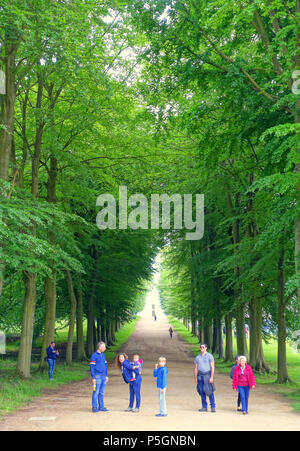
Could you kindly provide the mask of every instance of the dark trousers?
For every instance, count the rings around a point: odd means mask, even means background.
[[[140,375],[139,375],[136,380],[129,383],[129,388],[130,398],[129,407],[133,409],[134,399],[136,399],[136,406],[134,407],[138,408],[140,407],[141,399],[141,394],[140,394],[142,379]]]
[[[203,376],[198,376],[197,391],[201,398],[202,402],[202,406],[203,408],[207,408],[206,393],[205,395],[204,388],[204,381]],[[215,400],[213,392],[209,397],[211,408],[215,408]]]

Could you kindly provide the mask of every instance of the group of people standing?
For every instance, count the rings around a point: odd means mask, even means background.
[[[203,413],[208,411],[207,397],[208,397],[212,413],[216,412],[215,398],[214,393],[216,389],[214,382],[215,367],[213,355],[208,352],[206,343],[200,344],[200,354],[194,359],[194,375],[197,391],[201,398],[202,408],[198,410]],[[117,355],[116,360],[116,366],[121,372],[125,383],[129,384],[129,405],[124,411],[136,413],[140,411],[141,399],[142,369],[143,361],[138,354],[135,354],[132,361],[130,362],[127,354],[123,352]],[[93,383],[92,408],[92,412],[109,411],[104,405],[104,395],[106,384],[108,380],[107,373],[107,362],[104,353],[106,347],[104,342],[99,342],[97,351],[91,357],[90,364]],[[248,414],[248,402],[250,390],[256,386],[254,375],[252,369],[247,363],[245,356],[236,356],[236,362],[231,371],[232,384],[232,388],[238,392],[237,410],[242,412],[244,415]],[[158,391],[160,412],[155,416],[162,417],[167,416],[166,400],[167,378],[168,370],[166,364],[167,361],[165,357],[160,357],[155,365],[153,372]]]
[[[194,377],[197,391],[201,399],[202,406],[198,411],[203,412],[208,412],[207,396],[210,403],[211,412],[216,412],[216,408],[214,392],[216,390],[214,382],[215,367],[214,358],[207,350],[207,345],[201,342],[200,349],[200,353],[194,360]],[[142,373],[143,361],[138,354],[133,355],[131,363],[126,353],[122,352],[117,355],[116,360],[116,366],[121,372],[125,383],[129,385],[129,405],[124,411],[136,413],[139,412],[141,403],[141,395]],[[102,341],[98,343],[97,351],[92,354],[90,361],[90,370],[93,384],[92,407],[92,412],[107,412],[108,410],[104,405],[104,397],[107,381],[108,383],[107,361],[104,353],[106,349],[106,344]],[[237,410],[242,412],[244,415],[248,414],[248,403],[250,390],[256,387],[255,378],[251,367],[247,364],[247,360],[245,356],[236,356],[234,365],[231,370],[230,376],[232,380],[232,388],[238,392],[237,406]],[[167,416],[166,400],[167,378],[168,370],[166,365],[167,361],[165,357],[160,357],[154,367],[153,376],[156,380],[159,400],[159,413],[155,415],[161,417]],[[50,345],[47,349],[48,374],[50,380],[53,380],[53,373],[56,359],[59,354],[54,341]],[[171,340],[174,332],[170,325],[169,332]]]
[[[125,383],[129,385],[129,405],[124,411],[136,413],[139,412],[141,401],[142,367],[143,361],[138,354],[135,354],[132,361],[130,362],[127,354],[124,352],[117,354],[116,361],[116,366],[121,372]],[[107,370],[107,361],[104,353],[106,346],[104,342],[99,342],[97,351],[91,356],[90,365],[91,373],[93,384],[92,407],[92,412],[107,412],[108,410],[104,405],[104,396],[106,385],[108,381]],[[157,385],[159,396],[159,400],[160,412],[155,416],[167,416],[165,396],[167,385],[167,376],[168,370],[166,366],[166,357],[160,357],[153,371],[153,375],[157,380]]]

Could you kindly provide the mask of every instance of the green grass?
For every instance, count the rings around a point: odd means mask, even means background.
[[[276,383],[277,355],[277,341],[274,338],[267,343],[263,343],[265,359],[271,370],[269,375],[255,373],[256,382],[260,384],[269,384],[275,392],[283,395],[292,401],[293,408],[298,412],[300,412],[300,354],[293,351],[292,347],[288,343],[287,348],[287,363],[289,376],[292,382],[283,385]],[[200,352],[198,337],[193,336],[191,332],[179,321],[170,315],[169,320],[173,327],[190,346],[192,352],[196,357]],[[218,359],[215,355],[215,360],[217,371],[229,375],[234,362],[224,362],[223,359]],[[233,345],[234,356],[237,352],[236,347],[236,341],[234,338],[234,347]]]
[[[82,380],[88,376],[88,371],[89,369],[87,363],[78,363],[76,362],[69,366],[62,364],[57,364],[55,368],[55,380],[50,382],[47,372],[41,373],[37,370],[39,364],[32,364],[32,377],[28,379],[22,379],[16,376],[15,370],[16,366],[15,360],[2,359],[0,363],[0,416],[14,410],[18,407],[27,404],[33,397],[40,396],[44,389],[55,389],[61,385],[74,381]]]
[[[48,372],[41,373],[38,369],[38,363],[33,363],[31,367],[31,377],[28,379],[22,379],[16,375],[16,360],[5,359],[0,357],[0,417],[7,413],[11,412],[21,406],[23,406],[30,402],[33,398],[41,395],[45,389],[54,390],[64,384],[85,379],[90,375],[90,370],[88,361],[84,362],[73,362],[70,366],[63,363],[57,363],[55,367],[54,376],[54,380],[50,381],[48,377]],[[133,332],[139,317],[125,324],[124,324],[116,334],[116,342],[105,352],[107,360],[110,361],[114,359],[118,350],[128,339]],[[58,346],[64,343],[67,337],[66,330],[61,330],[55,339]],[[18,350],[16,341],[11,346],[7,346],[7,350]],[[41,338],[35,341],[34,346],[41,346]]]

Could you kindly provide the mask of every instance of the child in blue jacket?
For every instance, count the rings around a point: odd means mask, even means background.
[[[155,415],[159,417],[163,417],[167,416],[166,402],[165,397],[167,385],[167,378],[168,370],[166,366],[166,358],[164,357],[160,357],[158,361],[158,364],[155,365],[155,368],[153,372],[153,376],[157,378],[157,385],[159,396],[160,413]]]

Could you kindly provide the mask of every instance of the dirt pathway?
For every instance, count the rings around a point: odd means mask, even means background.
[[[147,304],[135,331],[123,349],[131,359],[133,352],[138,352],[144,360],[142,390],[142,401],[140,413],[124,412],[129,400],[128,387],[124,382],[121,375],[111,362],[109,366],[109,377],[105,397],[105,405],[111,410],[108,413],[91,413],[91,384],[90,379],[66,385],[33,401],[26,407],[4,417],[0,424],[0,431],[19,430],[61,430],[118,431],[156,431],[259,430],[300,430],[300,415],[294,412],[290,404],[283,398],[264,386],[259,386],[250,394],[249,407],[249,415],[244,416],[236,411],[236,394],[231,388],[231,381],[227,375],[216,374],[216,413],[199,413],[200,399],[196,392],[193,377],[193,358],[187,346],[175,332],[172,341],[168,333],[168,321],[162,311],[156,305],[157,323],[153,319],[151,313],[153,298],[149,297]],[[161,418],[155,416],[158,411],[158,396],[152,367],[160,355],[167,356],[168,376],[167,402],[168,416]]]

